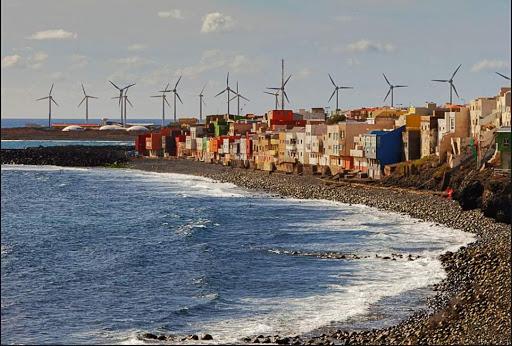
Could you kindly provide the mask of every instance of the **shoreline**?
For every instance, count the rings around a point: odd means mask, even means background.
[[[448,251],[439,257],[447,274],[446,278],[434,287],[435,295],[427,300],[428,309],[413,312],[411,316],[398,324],[379,330],[374,329],[365,331],[339,330],[324,331],[321,335],[305,338],[298,336],[245,336],[242,341],[252,343],[259,343],[270,340],[277,343],[306,344],[407,344],[415,343],[430,344],[508,344],[510,340],[510,226],[486,217],[478,210],[463,211],[457,202],[436,196],[432,192],[346,183],[334,186],[312,176],[289,175],[236,168],[181,159],[136,159],[128,163],[127,168],[162,173],[179,173],[206,177],[222,182],[232,183],[240,187],[301,199],[324,199],[350,204],[361,204],[387,211],[402,213],[421,220],[432,222],[471,233],[476,235],[476,241],[454,253]]]

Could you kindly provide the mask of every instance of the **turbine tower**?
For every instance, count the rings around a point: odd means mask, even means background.
[[[167,103],[168,106],[171,106],[167,100],[166,97],[167,96],[166,93],[171,91],[172,90],[168,90],[169,84],[169,82],[163,90],[158,91],[162,93],[161,95],[155,95],[150,97],[155,98],[162,98],[162,127],[164,127],[165,123],[165,104]]]
[[[216,95],[214,96],[216,97],[222,94],[227,91],[227,109],[228,119],[230,115],[230,92],[235,92],[230,88],[229,83],[229,71],[227,74],[226,84],[226,88],[220,92]]]
[[[452,103],[452,90],[456,92],[457,97],[459,97],[458,93],[453,82],[453,78],[460,68],[462,64],[460,64],[453,73],[450,79],[446,80],[435,79],[431,81],[440,82],[442,82],[449,83],[450,87],[450,106]]]
[[[206,104],[203,99],[204,95],[203,96],[204,89],[205,91],[206,84],[205,84],[202,89],[199,95],[199,117],[200,123],[202,120],[202,110],[203,102],[206,106]]]
[[[181,104],[183,104],[183,103],[177,91],[177,87],[182,77],[181,75],[175,85],[174,89],[170,90],[171,91],[173,92],[174,96],[174,122],[176,122],[176,97],[178,98]]]
[[[275,108],[277,111],[279,102],[278,100],[279,96],[279,92],[278,90],[276,91],[272,93],[273,92],[264,91],[264,93],[271,95],[273,95],[275,98]]]
[[[267,87],[267,89],[275,90],[279,90],[281,93],[281,109],[284,110],[284,98],[286,97],[287,102],[290,103],[290,102],[287,95],[285,91],[285,86],[291,77],[291,73],[289,76],[286,80],[285,82],[284,77],[284,59],[282,59],[282,69],[281,78],[282,76],[281,86],[279,87]]]
[[[84,97],[78,105],[78,109],[79,108],[81,104],[85,101],[86,113],[86,123],[88,123],[88,100],[89,98],[98,99],[98,97],[87,95],[84,87],[83,83],[81,84],[84,96]]]
[[[240,116],[240,98],[241,98],[247,101],[251,101],[250,100],[243,96],[239,93],[238,85],[238,81],[237,80],[236,86],[236,90],[235,95],[231,100],[237,99],[237,116]]]
[[[126,87],[125,86],[123,99],[124,103],[124,124],[122,125],[126,126],[127,122],[127,107],[126,103],[128,103],[133,109],[133,106],[129,99],[128,98],[127,94],[128,88],[136,84],[133,84]]]
[[[511,79],[511,78],[504,75],[498,72],[494,72],[505,79],[510,81]]]
[[[48,99],[49,108],[48,123],[48,127],[51,128],[51,108],[52,102],[56,104],[55,105],[59,106],[55,100],[53,99],[52,92],[54,86],[53,82],[52,84],[49,93],[49,95],[45,97],[37,99],[36,101],[47,99]]]
[[[125,98],[123,94],[128,88],[135,85],[135,83],[129,85],[124,87],[125,88],[120,88],[115,84],[111,81],[109,81],[119,92],[119,96],[115,97],[112,97],[112,99],[119,99],[119,103],[121,115],[121,122],[124,127],[125,123],[126,107],[127,97]]]
[[[328,74],[331,81],[334,87],[334,90],[330,97],[328,102],[330,102],[334,95],[335,93],[336,95],[336,111],[340,110],[339,109],[339,90],[344,89],[353,89],[353,87],[343,86],[337,86],[330,74]]]
[[[394,101],[394,88],[400,88],[407,87],[407,85],[392,85],[387,78],[383,72],[383,74],[384,78],[389,86],[389,89],[384,99],[384,103],[390,94],[391,94],[391,106],[393,109]]]

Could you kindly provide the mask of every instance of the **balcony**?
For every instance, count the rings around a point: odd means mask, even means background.
[[[360,149],[351,149],[350,152],[350,156],[355,157],[364,157],[364,151]]]

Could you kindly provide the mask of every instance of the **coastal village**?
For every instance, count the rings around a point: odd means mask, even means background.
[[[391,174],[404,162],[432,159],[451,168],[473,159],[475,167],[490,166],[499,171],[510,172],[511,112],[511,87],[501,87],[496,96],[475,98],[468,104],[450,104],[439,105],[429,102],[422,106],[412,106],[408,108],[386,107],[362,108],[345,111],[337,110],[328,115],[324,108],[300,109],[296,111],[285,109],[273,109],[262,115],[253,114],[237,115],[230,114],[208,115],[203,123],[194,118],[181,118],[165,127],[137,135],[135,142],[135,150],[143,157],[185,158],[204,162],[269,171],[330,175],[342,178],[367,179],[378,179]]]

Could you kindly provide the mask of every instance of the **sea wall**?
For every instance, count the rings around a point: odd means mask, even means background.
[[[129,146],[57,146],[53,147],[42,147],[22,149],[1,149],[1,164],[47,165],[83,167],[113,165],[129,162],[129,152],[134,148]]]

